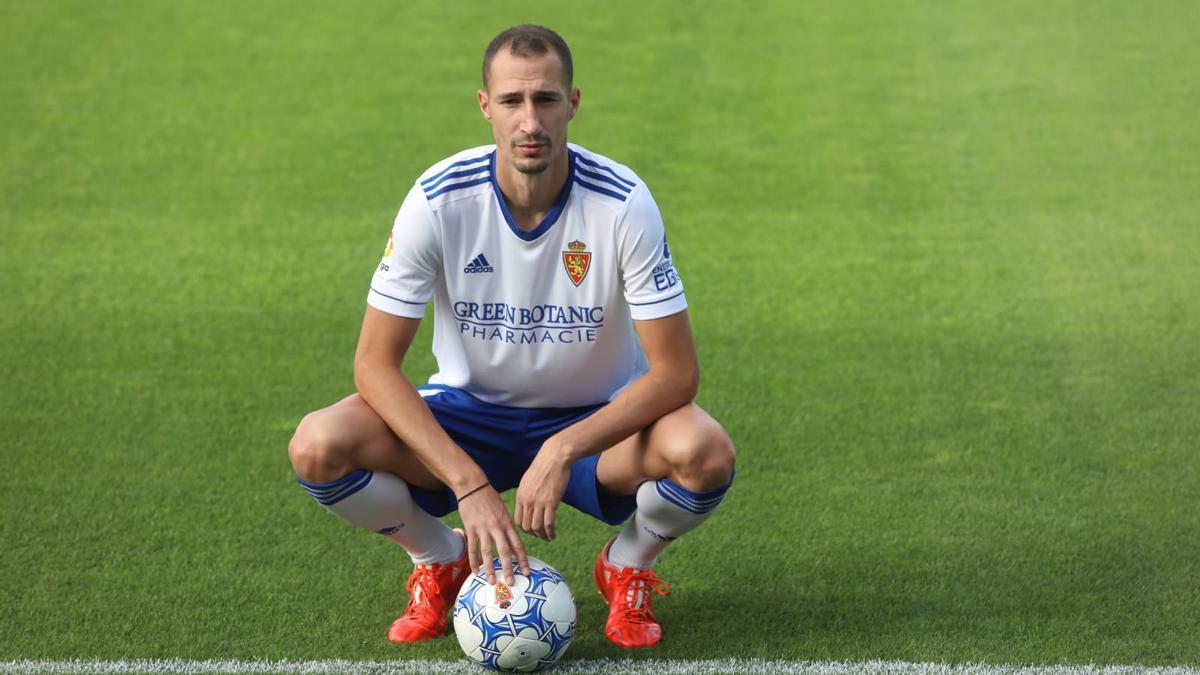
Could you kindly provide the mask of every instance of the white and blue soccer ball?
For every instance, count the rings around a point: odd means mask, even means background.
[[[566,651],[576,627],[576,608],[572,592],[560,573],[546,563],[528,556],[530,573],[527,577],[514,567],[514,583],[511,587],[503,582],[500,561],[495,559],[496,584],[489,585],[483,572],[468,577],[458,593],[453,614],[453,625],[459,643],[470,660],[487,669],[499,671],[534,671],[556,663]]]

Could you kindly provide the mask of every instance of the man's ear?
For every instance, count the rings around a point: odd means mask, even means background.
[[[580,90],[577,88],[572,88],[569,94],[569,102],[570,106],[569,115],[569,119],[573,119],[577,112],[580,104],[581,94]]]
[[[490,121],[491,119],[488,95],[485,90],[477,90],[477,99],[481,112],[481,113],[486,120]]]

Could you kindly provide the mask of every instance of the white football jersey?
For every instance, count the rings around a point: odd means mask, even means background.
[[[461,152],[434,165],[419,178],[400,208],[383,258],[372,279],[367,303],[381,311],[404,317],[422,319],[426,303],[434,300],[434,350],[439,370],[429,382],[457,387],[488,403],[519,407],[571,407],[605,403],[647,370],[647,363],[631,321],[660,318],[683,311],[687,306],[681,281],[673,265],[660,212],[644,183],[630,169],[571,143],[568,181],[540,226],[527,233],[516,227],[495,177],[495,145],[484,146]]]

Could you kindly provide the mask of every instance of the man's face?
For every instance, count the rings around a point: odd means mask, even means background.
[[[516,170],[526,174],[538,174],[550,167],[552,160],[566,151],[567,125],[578,108],[580,97],[578,89],[568,89],[562,78],[562,64],[557,54],[551,50],[545,54],[526,57],[512,55],[507,48],[502,48],[491,62],[487,89],[477,92],[478,100],[483,116],[491,122],[499,160],[508,162]]]

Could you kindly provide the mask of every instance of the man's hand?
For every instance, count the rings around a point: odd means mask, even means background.
[[[556,511],[569,480],[571,462],[566,451],[551,438],[543,446],[523,476],[518,488],[515,511],[516,522],[523,530],[547,541],[555,539],[555,521]]]
[[[466,534],[469,563],[472,569],[477,570],[485,566],[488,583],[495,584],[495,573],[492,561],[492,549],[494,544],[501,563],[504,580],[510,586],[514,583],[513,572],[513,560],[515,556],[521,572],[529,576],[530,572],[525,550],[508,512],[498,493],[490,485],[466,495],[458,506]]]

